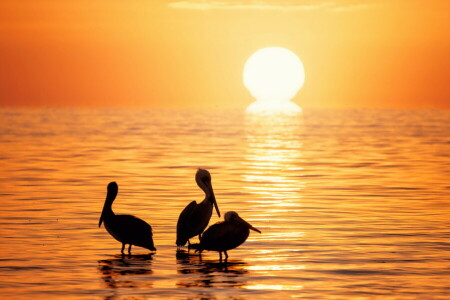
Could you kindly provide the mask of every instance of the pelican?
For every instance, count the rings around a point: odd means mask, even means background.
[[[124,254],[124,249],[126,244],[129,244],[128,253],[131,254],[131,247],[134,245],[146,248],[152,251],[156,251],[152,237],[152,229],[150,225],[144,221],[132,215],[116,215],[112,209],[112,204],[116,197],[118,192],[118,186],[116,182],[110,182],[107,187],[107,194],[106,198],[99,222],[99,228],[103,222],[106,229],[115,239],[122,243],[121,253]]]
[[[179,217],[177,224],[177,236],[176,243],[179,248],[187,243],[190,247],[190,243],[189,239],[198,235],[200,240],[201,240],[203,232],[207,226],[212,215],[213,205],[220,218],[220,214],[211,183],[211,174],[206,170],[200,168],[197,172],[195,177],[197,185],[205,192],[205,199],[199,204],[195,201],[192,202],[184,208]]]
[[[225,262],[227,262],[228,256],[227,251],[236,248],[245,242],[247,239],[251,230],[261,233],[261,231],[250,224],[243,219],[234,211],[228,211],[224,217],[224,221],[215,224],[211,226],[204,232],[197,251],[202,252],[203,250],[218,251],[220,256],[220,262],[222,262],[222,251],[225,255]]]

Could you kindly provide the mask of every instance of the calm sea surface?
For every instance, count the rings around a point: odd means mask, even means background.
[[[159,297],[188,299],[278,299],[293,298],[316,299],[450,299],[450,111],[393,111],[389,110],[305,111],[300,117],[286,118],[249,117],[239,111],[195,111],[24,109],[0,109],[0,298],[146,299]],[[252,232],[246,243],[231,252],[228,266],[218,264],[218,253],[206,251],[201,260],[198,255],[176,256],[175,229],[179,213],[192,200],[202,201],[204,196],[193,180],[198,167],[209,169],[221,213],[234,210],[263,233]],[[97,224],[106,194],[106,186],[111,180],[119,183],[119,193],[113,207],[116,213],[134,214],[152,224],[157,253],[151,257],[146,249],[135,247],[132,257],[119,255],[121,245]],[[210,224],[220,221],[217,215],[213,215]]]

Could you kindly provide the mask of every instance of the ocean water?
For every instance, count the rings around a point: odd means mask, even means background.
[[[428,110],[306,110],[299,117],[250,117],[239,111],[84,109],[4,109],[0,110],[0,298],[9,299],[149,299],[161,297],[172,299],[449,299],[450,289],[450,111]],[[247,242],[231,252],[228,265],[220,264],[217,252],[206,252],[200,257],[195,253],[176,255],[175,230],[179,213],[192,200],[202,201],[204,195],[193,180],[198,167],[211,171],[213,185],[221,213],[234,210],[263,233],[252,232]],[[113,207],[116,213],[133,214],[152,224],[157,252],[151,256],[145,248],[133,247],[133,256],[120,256],[120,245],[98,223],[106,192],[106,186],[112,180],[119,184],[119,193]],[[214,214],[210,225],[220,219]]]

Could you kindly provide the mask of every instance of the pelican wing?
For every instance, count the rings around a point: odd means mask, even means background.
[[[179,224],[180,225],[184,224],[189,218],[189,216],[193,211],[197,205],[197,203],[196,201],[192,201],[186,206],[180,214],[178,221],[177,228]]]
[[[249,229],[235,222],[226,221],[217,223],[209,227],[203,234],[201,242],[201,247],[203,250],[226,251],[237,247],[243,243],[248,238],[249,234]]]
[[[196,201],[193,201],[187,205],[180,214],[177,224],[177,245],[185,245],[188,239],[192,237],[191,233],[192,231],[191,216],[195,210],[197,203]]]
[[[115,218],[117,222],[121,224],[121,228],[126,231],[129,232],[134,231],[134,230],[147,233],[151,236],[152,236],[152,229],[150,225],[146,222],[143,220],[132,215],[116,215]]]
[[[131,215],[115,215],[112,221],[107,224],[110,229],[110,233],[117,239],[123,243],[132,244],[144,247],[152,247],[153,243],[152,238],[152,229],[150,225],[146,222],[138,218]]]

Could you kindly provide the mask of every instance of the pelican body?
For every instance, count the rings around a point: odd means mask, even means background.
[[[106,229],[116,240],[122,243],[121,253],[124,253],[125,244],[129,244],[128,253],[131,254],[131,249],[132,245],[143,247],[156,252],[152,237],[152,229],[150,225],[141,219],[131,215],[116,215],[112,209],[112,205],[118,193],[118,186],[116,182],[110,182],[107,187],[107,194],[106,198],[99,222],[99,228],[103,222]]]
[[[197,172],[195,177],[197,185],[205,192],[205,199],[200,203],[193,201],[182,210],[177,223],[177,232],[176,245],[179,247],[184,246],[187,242],[190,246],[190,239],[198,235],[201,241],[203,231],[204,231],[208,224],[212,215],[213,205],[219,217],[220,217],[219,209],[215,197],[211,182],[211,174],[206,170],[200,168]]]
[[[245,242],[247,239],[251,230],[261,233],[261,231],[250,224],[243,219],[234,211],[230,211],[225,214],[224,221],[215,224],[209,227],[203,234],[202,238],[198,247],[198,251],[202,252],[203,250],[218,251],[220,256],[220,261],[222,261],[222,251],[225,255],[225,261],[227,261],[228,257],[227,251],[236,248]]]

